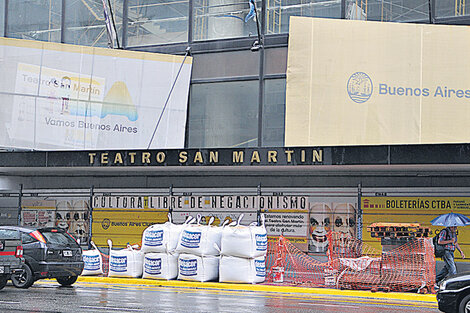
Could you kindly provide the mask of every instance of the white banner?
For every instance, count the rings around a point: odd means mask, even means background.
[[[291,211],[308,212],[308,197],[304,196],[257,196],[235,195],[219,195],[215,196],[93,196],[93,208],[118,209],[167,209],[171,208],[177,211],[191,212],[202,211],[207,211],[212,212],[215,210],[223,212],[227,211],[240,212],[248,211],[252,212],[258,209],[268,212],[271,210],[278,211],[287,210]]]
[[[179,56],[67,45],[52,43],[0,38],[0,99],[4,112],[0,118],[0,146],[44,150],[92,150],[125,148],[130,149],[146,149],[151,141],[151,148],[183,148],[186,122],[188,94],[192,59]],[[152,142],[152,135],[158,123],[158,127]],[[170,97],[170,91],[175,81],[176,81]]]

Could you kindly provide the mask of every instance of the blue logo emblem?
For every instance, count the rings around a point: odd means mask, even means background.
[[[373,86],[372,81],[369,76],[365,73],[361,72],[357,72],[352,74],[348,81],[347,85],[347,89],[349,96],[354,102],[359,103],[364,103],[369,99],[372,94],[373,90]]]

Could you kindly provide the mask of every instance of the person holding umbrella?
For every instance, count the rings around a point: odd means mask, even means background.
[[[446,226],[439,234],[438,243],[439,245],[443,245],[445,250],[443,256],[444,266],[440,272],[436,276],[436,285],[448,275],[453,275],[457,273],[454,257],[454,252],[456,248],[460,252],[463,260],[465,256],[458,243],[457,234],[457,226],[465,226],[470,225],[470,219],[464,215],[452,212],[439,216],[431,221],[431,225]]]

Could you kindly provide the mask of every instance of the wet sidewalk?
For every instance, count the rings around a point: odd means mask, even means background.
[[[436,296],[432,294],[402,293],[396,292],[376,292],[356,290],[345,290],[322,288],[311,288],[287,286],[281,286],[261,284],[217,283],[219,282],[197,282],[174,280],[167,281],[163,280],[144,279],[138,278],[119,278],[109,277],[87,276],[80,276],[78,281],[81,282],[97,283],[119,285],[156,286],[171,288],[207,289],[210,290],[227,290],[253,292],[259,292],[276,293],[312,295],[339,296],[374,299],[393,300],[432,303],[437,303]]]

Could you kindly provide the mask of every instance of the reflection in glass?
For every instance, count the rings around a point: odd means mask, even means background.
[[[429,4],[428,0],[390,0],[386,1],[380,0],[347,0],[345,15],[346,19],[359,20],[384,21],[399,22],[426,21],[429,19]]]
[[[263,110],[262,133],[263,135],[262,146],[269,147],[275,147],[284,146],[285,120],[285,102],[286,80],[284,79],[265,80],[265,96]]]
[[[335,18],[341,18],[341,1],[319,0],[312,0],[308,1],[300,0],[267,0],[266,7],[267,5],[266,25],[267,29],[265,33],[270,34],[288,33],[289,29],[289,20],[290,16],[322,17]]]
[[[179,42],[186,42],[188,39],[188,24],[189,4],[189,0],[129,0],[128,21],[128,46],[138,46],[156,44]]]
[[[232,82],[198,84],[192,85],[189,109],[189,138],[188,147],[195,148],[236,147],[256,147],[258,143],[257,135],[258,131],[258,97],[259,83],[256,79],[255,81]]]
[[[444,17],[459,16],[470,15],[470,1],[462,0],[437,0],[436,3],[436,17]]]
[[[256,17],[252,8],[248,0],[194,0],[193,5],[193,40],[204,40],[228,38],[252,36],[257,37]],[[260,16],[261,1],[256,1],[258,16]]]
[[[104,47],[108,47],[108,37],[105,23],[102,0],[88,0],[84,1],[78,0],[66,0],[65,26],[65,43],[89,46]],[[120,43],[122,43],[122,24],[123,0],[110,0],[112,12],[113,11],[116,28]]]
[[[4,0],[0,0],[0,37],[3,37],[4,35],[4,16],[5,4]]]
[[[47,41],[52,42],[60,42],[61,32],[61,0],[36,1],[34,0],[25,0],[21,1],[9,1],[8,8],[8,37],[23,39]],[[3,7],[3,0],[0,6],[0,8]],[[3,28],[3,21],[0,27]],[[3,15],[0,19],[3,20]]]

